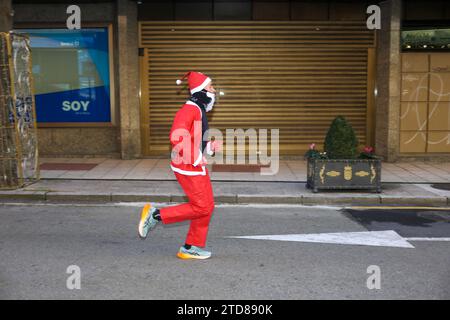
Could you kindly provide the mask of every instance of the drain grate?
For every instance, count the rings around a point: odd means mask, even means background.
[[[437,189],[441,190],[450,191],[450,184],[448,183],[438,183],[440,184],[435,184],[431,185],[431,187]]]

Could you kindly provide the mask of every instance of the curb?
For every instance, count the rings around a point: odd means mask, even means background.
[[[380,195],[366,196],[356,196],[304,195],[295,196],[291,195],[236,195],[228,194],[226,195],[217,195],[214,200],[216,204],[289,204],[306,205],[310,206],[315,205],[334,205],[338,206],[349,205],[406,205],[443,207],[450,206],[450,197],[439,196],[433,197],[419,197],[409,196],[405,197],[397,196]],[[64,202],[68,203],[75,202],[144,202],[149,201],[153,202],[178,203],[187,201],[186,197],[182,195],[173,195],[151,194],[104,193],[90,194],[75,192],[35,191],[0,191],[0,202],[6,203],[16,201],[33,201]]]
[[[280,196],[268,195],[264,196],[258,195],[237,195],[237,204],[302,204],[302,195],[296,196]]]
[[[171,202],[171,196],[169,195],[160,195],[140,194],[111,194],[111,201],[114,202],[144,202],[149,201],[150,198],[153,202]]]
[[[5,202],[21,200],[22,201],[39,201],[46,200],[46,191],[19,191],[21,192],[13,191],[0,191],[0,201]]]
[[[323,196],[315,195],[317,196],[309,195],[304,195],[302,203],[304,205],[381,205],[380,195],[370,196]]]
[[[17,201],[18,200],[29,201],[46,200],[45,196],[47,192],[43,191],[23,191],[19,192],[9,191],[0,191],[0,201],[5,202],[11,201],[13,200]]]
[[[60,192],[47,192],[45,201],[53,202],[51,201],[60,202],[71,202],[75,201],[86,202],[111,202],[112,198],[111,199],[111,194],[106,193],[102,194],[88,194],[80,193]]]
[[[450,202],[450,198],[440,196],[432,197],[410,197],[406,198],[395,196],[381,196],[381,204],[387,204],[391,205],[400,203],[407,205],[413,205],[418,206],[416,205],[429,206],[436,206],[438,207],[443,206],[447,206]]]

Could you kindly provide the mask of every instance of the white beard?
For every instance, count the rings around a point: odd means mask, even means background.
[[[205,111],[208,112],[212,110],[213,108],[213,106],[215,102],[215,94],[210,92],[207,92],[206,94],[210,99],[211,97],[211,102],[206,106]]]

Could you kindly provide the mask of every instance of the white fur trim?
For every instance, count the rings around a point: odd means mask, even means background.
[[[199,155],[197,159],[194,163],[193,166],[196,167],[202,160],[203,155],[200,149],[199,150]]]
[[[197,87],[196,87],[191,90],[191,94],[193,94],[200,91],[206,87],[211,81],[212,80],[208,77],[207,77],[202,84]]]
[[[188,171],[184,170],[174,167],[171,164],[171,169],[175,172],[185,175],[191,176],[202,175],[206,175],[205,167],[203,165],[202,167],[202,171]]]

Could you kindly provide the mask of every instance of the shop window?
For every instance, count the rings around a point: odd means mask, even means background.
[[[112,106],[111,100],[110,71],[110,28],[86,28],[78,30],[58,29],[22,29],[17,31],[29,35],[32,52],[32,69],[34,80],[37,121],[41,124],[68,123],[76,124],[83,123],[110,123]]]
[[[450,29],[417,29],[415,30],[403,30],[401,33],[401,46],[403,51],[450,51]]]

